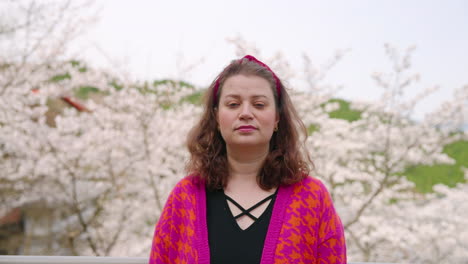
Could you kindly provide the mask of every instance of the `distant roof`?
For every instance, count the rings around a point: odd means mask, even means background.
[[[15,208],[8,213],[2,217],[0,219],[0,226],[16,223],[20,222],[20,221],[22,217],[22,213],[20,209],[21,208]]]

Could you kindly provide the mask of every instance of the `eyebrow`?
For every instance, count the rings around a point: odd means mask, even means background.
[[[229,94],[223,97],[226,97],[224,98],[232,97],[238,99],[241,97],[242,96],[240,96],[236,94]],[[254,98],[258,98],[262,97],[264,98],[268,98],[267,96],[263,95],[254,95],[250,97]]]

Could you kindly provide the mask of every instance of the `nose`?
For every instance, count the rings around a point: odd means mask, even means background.
[[[242,104],[241,111],[239,114],[239,118],[242,120],[247,119],[252,119],[253,117],[251,106],[248,104]]]

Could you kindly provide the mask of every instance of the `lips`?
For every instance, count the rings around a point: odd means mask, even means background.
[[[257,129],[256,127],[248,125],[249,126],[241,126],[236,129],[237,130],[241,132],[250,132]]]

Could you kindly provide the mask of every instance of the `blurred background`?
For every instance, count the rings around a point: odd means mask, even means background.
[[[468,178],[468,50],[468,2],[464,1],[247,1],[128,1],[4,0],[0,5],[0,254],[45,255],[148,256],[154,227],[169,191],[184,175],[184,163],[188,155],[184,145],[185,137],[201,111],[201,95],[216,76],[231,60],[250,54],[266,62],[287,83],[296,106],[308,129],[309,137],[305,144],[317,168],[312,174],[327,184],[345,226],[349,261],[429,263],[468,263],[467,216]]]
[[[323,68],[337,54],[344,54],[339,63],[327,74],[327,82],[343,86],[337,96],[352,99],[377,99],[381,91],[376,88],[370,76],[373,72],[387,70],[390,66],[384,51],[384,44],[389,43],[403,50],[410,47],[416,48],[411,62],[413,69],[422,75],[418,85],[408,93],[431,86],[439,86],[440,90],[428,97],[424,103],[417,107],[417,116],[419,117],[451,96],[454,89],[467,83],[465,76],[468,65],[468,35],[464,33],[468,24],[468,4],[464,1],[326,1],[295,1],[291,2],[277,1],[238,1],[234,2],[216,1],[199,1],[195,2],[181,1],[97,1],[95,5],[99,7],[99,19],[73,46],[79,56],[100,66],[116,65],[139,79],[158,79],[165,78],[188,79],[197,86],[207,86],[214,78],[219,70],[237,56],[235,48],[241,41],[249,44],[264,58],[273,57],[279,53],[299,71],[303,64],[303,55],[308,56],[316,67]],[[293,86],[304,89],[300,83]]]

